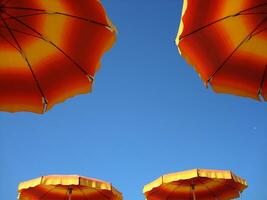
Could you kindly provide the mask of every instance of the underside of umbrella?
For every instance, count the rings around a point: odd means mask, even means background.
[[[116,31],[107,17],[105,12],[99,0],[79,0],[79,3],[67,0],[56,1],[46,0],[29,0],[25,1],[15,0],[2,0],[0,3],[0,101],[0,110],[12,112],[21,111],[29,111],[38,113],[42,113],[50,109],[56,104],[64,101],[68,98],[76,95],[90,92],[94,78],[95,73],[99,67],[101,55],[111,47],[115,40]]]
[[[262,98],[267,100],[267,20],[267,0],[237,0],[233,1],[223,0],[206,0],[204,3],[200,0],[184,0],[184,4],[182,18],[176,41],[180,52],[185,59],[195,68],[206,85],[210,84],[215,91],[221,93],[228,93],[246,97],[250,97],[259,100]]]
[[[231,171],[198,169],[191,170],[185,171],[164,175],[152,182],[146,185],[143,190],[147,200],[228,200],[233,199],[239,197],[241,192],[246,188],[247,188],[247,184],[245,180],[235,175]]]
[[[20,184],[18,189],[19,193],[18,200],[71,200],[122,200],[122,196],[120,192],[109,183],[100,180],[74,175],[52,175],[48,176],[45,176],[24,182]]]

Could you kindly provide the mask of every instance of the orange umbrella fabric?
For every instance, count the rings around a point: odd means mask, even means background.
[[[26,182],[20,183],[18,189],[19,193],[18,200],[79,200],[122,200],[122,194],[117,190],[109,183],[99,180],[80,176],[74,175],[51,175],[49,176],[43,176]]]
[[[182,18],[176,41],[181,54],[196,70],[206,85],[210,84],[215,91],[221,93],[226,93],[253,98],[259,100],[263,98],[267,100],[267,10],[267,0],[236,0],[232,1],[226,0],[197,0],[184,0]]]
[[[185,171],[164,175],[152,182],[146,185],[143,190],[147,200],[228,200],[239,197],[240,192],[247,188],[247,184],[245,180],[235,175],[229,171],[198,169],[197,169]]]
[[[77,1],[63,0],[58,1],[50,0],[0,0],[0,106],[0,110],[12,112],[23,111],[28,111],[38,113],[42,113],[50,109],[56,104],[64,101],[68,98],[76,95],[90,92],[96,71],[99,68],[101,56],[111,47],[115,40],[116,35],[116,31],[107,16],[99,0],[81,0]]]

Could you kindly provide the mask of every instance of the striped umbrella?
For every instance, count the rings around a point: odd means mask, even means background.
[[[199,169],[191,170],[164,175],[152,182],[146,185],[143,190],[147,200],[228,200],[239,197],[241,192],[246,188],[247,188],[247,184],[245,180],[235,175],[231,171],[211,170]]]
[[[56,1],[52,0],[0,0],[0,106],[0,110],[12,112],[23,111],[28,111],[38,113],[42,113],[50,109],[56,104],[64,101],[68,98],[76,95],[90,92],[95,74],[100,64],[100,59],[104,52],[110,48],[115,40],[116,31],[109,20],[99,0],[81,0],[77,1],[65,0]]]
[[[267,6],[267,0],[204,0],[184,0],[182,19],[176,41],[181,54],[196,70],[206,85],[211,85],[215,92],[226,93],[253,98],[259,100],[263,99],[267,101]]]
[[[51,175],[49,176],[43,176],[26,182],[20,183],[18,189],[19,193],[18,200],[79,200],[122,200],[122,194],[117,190],[109,183],[99,180],[80,176],[74,175]]]

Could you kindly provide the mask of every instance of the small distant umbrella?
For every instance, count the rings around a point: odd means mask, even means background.
[[[56,104],[64,101],[73,96],[90,92],[96,71],[99,67],[99,61],[104,52],[108,50],[115,41],[116,33],[115,29],[109,20],[99,0],[81,0],[77,1],[69,0],[0,0],[0,111],[7,111],[11,112],[26,111],[38,113],[42,113],[50,109]]]
[[[267,101],[267,6],[267,0],[204,0],[184,0],[183,12],[180,27],[176,41],[182,56],[193,66],[207,86],[210,84],[215,91],[221,93],[228,93],[241,96],[253,98],[259,100],[263,99]]]
[[[247,184],[245,180],[235,175],[229,171],[213,170],[197,169],[185,171],[164,175],[152,182],[146,185],[143,190],[147,200],[228,200],[236,198],[240,196],[240,192],[247,188]]]
[[[43,176],[39,178],[27,181],[19,184],[19,193],[18,200],[122,200],[122,196],[120,192],[114,188],[111,184],[100,180],[74,175],[52,175],[48,176]]]

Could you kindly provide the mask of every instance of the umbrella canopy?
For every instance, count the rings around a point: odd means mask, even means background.
[[[116,31],[109,20],[99,0],[79,0],[79,2],[67,0],[54,1],[48,0],[0,0],[0,106],[0,110],[12,112],[21,111],[29,111],[37,113],[42,113],[48,110],[58,103],[78,94],[82,94],[90,92],[96,71],[99,67],[99,61],[104,52],[110,48],[115,40]]]
[[[20,183],[18,188],[19,192],[18,200],[79,200],[122,200],[122,196],[120,192],[114,188],[111,184],[100,180],[90,178],[74,175],[52,175],[48,176],[43,176],[26,182]]]
[[[202,0],[184,0],[182,19],[176,41],[181,54],[196,70],[207,86],[209,83],[216,92],[233,94],[241,96],[253,98],[259,100],[263,99],[267,100],[267,6],[267,0],[236,0],[232,1],[226,0],[205,0],[204,4]]]
[[[245,180],[235,175],[229,171],[212,170],[198,169],[193,170],[179,172],[171,174],[164,175],[152,182],[144,186],[143,192],[148,200],[228,200],[239,197],[240,192],[241,192],[248,186]]]

